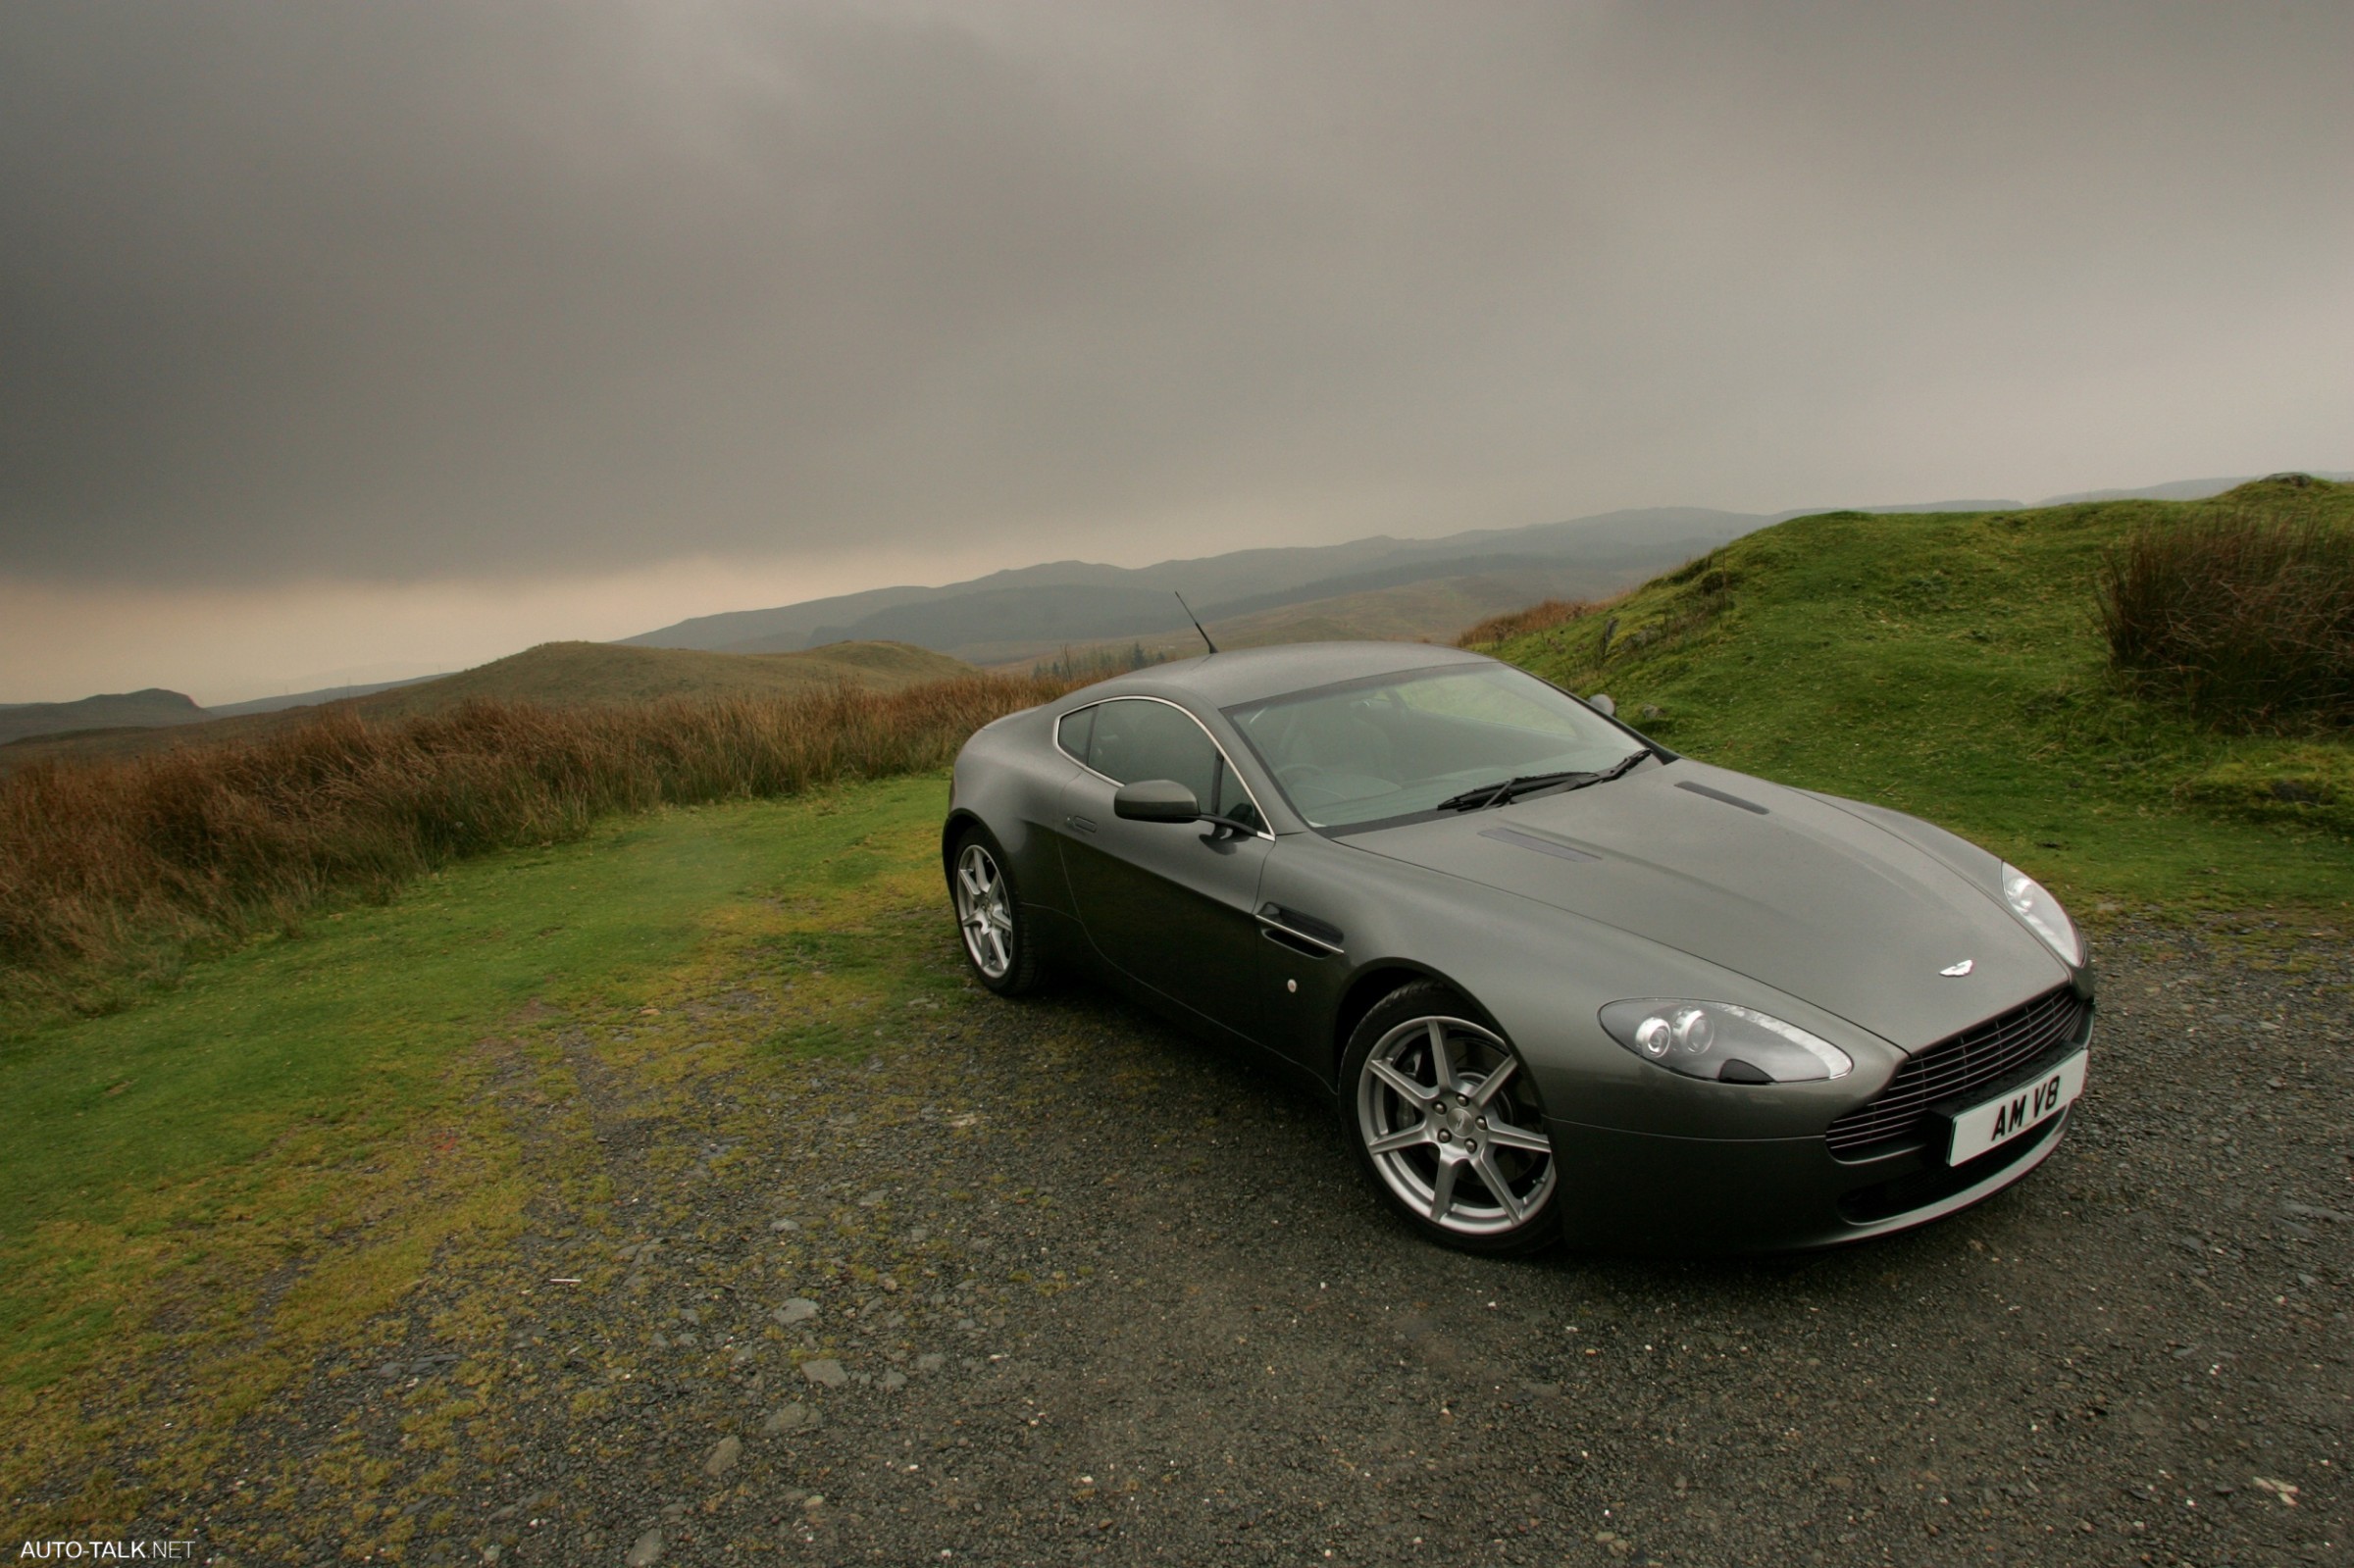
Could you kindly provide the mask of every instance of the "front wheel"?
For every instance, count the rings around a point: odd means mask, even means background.
[[[1357,1024],[1344,1060],[1343,1114],[1358,1155],[1378,1191],[1426,1238],[1462,1250],[1499,1254],[1530,1252],[1558,1240],[1557,1167],[1531,1079],[1511,1045],[1450,989],[1433,982],[1417,982],[1390,993]]]
[[[977,979],[991,990],[1011,996],[1036,988],[1040,968],[1001,847],[986,830],[975,826],[958,839],[948,880],[964,951]]]

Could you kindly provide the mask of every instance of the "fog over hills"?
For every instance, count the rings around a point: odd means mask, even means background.
[[[1527,597],[1613,591],[1777,519],[1772,516],[1691,508],[1656,508],[1510,530],[1477,530],[1433,539],[1366,538],[1331,546],[1262,548],[1131,569],[1063,560],[935,587],[899,586],[778,607],[697,618],[624,640],[631,644],[744,652],[787,650],[845,639],[896,639],[967,657],[1011,659],[1072,641],[1150,636],[1189,627],[1173,594],[1182,593],[1204,622],[1449,579],[1477,579],[1543,585]]]
[[[2039,502],[2039,507],[2129,499],[2198,500],[2215,497],[2260,476],[2232,477],[2175,481],[2139,489],[2087,491],[2051,497]],[[2354,481],[2354,472],[2308,470],[2311,477],[2336,481]]]
[[[1760,514],[1692,508],[1634,509],[1526,528],[1476,530],[1425,540],[1375,536],[1328,546],[1261,548],[1128,569],[1066,559],[938,586],[901,585],[768,608],[698,617],[624,639],[625,644],[736,652],[789,651],[848,639],[904,641],[983,663],[1019,661],[1070,644],[1162,637],[1191,631],[1174,595],[1181,592],[1205,624],[1231,626],[1249,620],[1251,640],[1285,640],[1293,621],[1316,623],[1322,632],[1362,623],[1358,635],[1446,635],[1483,616],[1548,597],[1597,597],[1621,590],[1760,527],[1835,508],[1812,506]],[[2023,504],[2013,499],[1967,499],[1844,509],[1890,513],[2013,510]],[[2191,498],[2217,493],[2240,481],[2216,479],[2100,495]],[[1419,614],[1367,597],[1409,588]],[[1420,590],[1447,583],[1443,596]],[[1296,607],[1298,618],[1269,614]]]
[[[1428,636],[1514,592],[1604,592],[1738,524],[1648,527],[1622,553],[1565,551],[1518,527],[1660,506],[1758,515],[1956,497],[2035,497],[2157,480],[2354,462],[2345,411],[2354,407],[2354,205],[2325,197],[2354,165],[2354,118],[2339,108],[2354,4],[1759,4],[1304,5],[1151,0],[1106,7],[1023,0],[569,0],[551,5],[22,0],[0,17],[0,702],[169,687],[222,704],[465,669],[563,638],[798,650],[825,636],[921,635],[935,650],[1013,666],[1029,651],[1168,636],[1180,586],[1211,625],[1281,638],[1311,625]]]
[[[408,685],[417,684],[439,679],[435,674],[393,681],[338,685],[210,706],[205,711],[209,716],[217,718],[256,715],[359,698]]]
[[[668,692],[734,690],[806,679],[848,679],[863,684],[928,678],[956,668],[949,657],[979,664],[1017,664],[1090,646],[1140,644],[1148,655],[1183,651],[1196,636],[1174,594],[1182,592],[1222,646],[1338,637],[1450,638],[1478,620],[1550,597],[1596,597],[1618,592],[1763,526],[1833,508],[1810,507],[1761,514],[1698,508],[1645,508],[1525,528],[1477,530],[1427,539],[1375,536],[1328,546],[1256,548],[1132,569],[1065,559],[936,586],[898,585],[780,606],[702,616],[608,644],[557,643],[453,675],[289,694],[204,709],[179,692],[155,688],[66,702],[0,705],[0,745],[28,738],[238,721],[343,700],[380,715],[428,709],[471,693],[539,701],[627,700]],[[2245,481],[2227,477],[2049,498],[2037,506],[2140,498],[2200,500]],[[747,655],[798,654],[826,649],[814,662],[773,668],[729,663],[639,669],[626,655],[662,650]],[[1841,509],[1881,513],[2012,510],[2016,500],[1970,499]],[[850,644],[902,644],[889,654]],[[616,659],[587,657],[599,646]]]

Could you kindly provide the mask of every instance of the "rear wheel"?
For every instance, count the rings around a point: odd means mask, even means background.
[[[953,850],[949,876],[950,888],[963,947],[974,974],[984,986],[1000,994],[1013,995],[1034,989],[1039,982],[1039,965],[1003,851],[987,830],[976,826],[959,837]]]
[[[1452,990],[1434,982],[1417,982],[1390,993],[1359,1022],[1344,1059],[1344,1115],[1355,1146],[1377,1190],[1426,1238],[1462,1250],[1507,1254],[1533,1251],[1558,1239],[1556,1163],[1531,1077],[1509,1041]]]

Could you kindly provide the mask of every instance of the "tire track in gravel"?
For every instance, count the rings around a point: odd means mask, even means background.
[[[443,1265],[379,1349],[319,1366],[290,1408],[244,1431],[247,1487],[210,1498],[209,1542],[246,1562],[375,1556],[421,1562],[794,1562],[2257,1563],[2345,1560],[2348,1284],[2354,1238],[2346,954],[2321,938],[2248,958],[2178,933],[2125,929],[2103,940],[2105,1001],[2090,1096],[2072,1138],[2036,1177],[1968,1215],[1906,1237],[1816,1257],[1710,1264],[1573,1257],[1500,1264],[1426,1248],[1384,1218],[1315,1096],[1087,993],[909,1011],[871,1057],[762,1067],[727,1050],[646,1052],[630,1019],[573,1020],[557,1050],[501,1084],[538,1196],[510,1250]],[[689,1034],[772,1005],[738,987],[695,1002]]]

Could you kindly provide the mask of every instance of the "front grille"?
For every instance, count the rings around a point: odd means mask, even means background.
[[[1960,1166],[1931,1165],[1844,1193],[1839,1200],[1840,1214],[1852,1224],[1866,1225],[1922,1209],[1985,1182],[2025,1160],[2058,1134],[2062,1121],[2054,1118]]]
[[[1825,1139],[1835,1156],[1913,1136],[1928,1106],[2004,1080],[2052,1047],[2077,1037],[2088,1007],[2070,987],[2064,986],[2007,1013],[1923,1049],[1901,1066],[1884,1091],[1872,1101],[1841,1116],[1828,1129]]]

